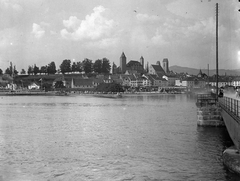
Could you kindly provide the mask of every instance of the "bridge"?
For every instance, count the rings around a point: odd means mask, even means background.
[[[206,121],[204,124],[206,125],[204,126],[210,126],[215,124],[207,124],[214,118],[216,122],[216,115],[220,116],[223,120],[225,125],[232,140],[236,148],[240,151],[240,98],[239,100],[235,98],[226,96],[216,99],[216,96],[212,94],[198,94],[197,97],[197,101],[196,103],[197,107],[200,107],[202,113],[200,114],[206,117],[204,117]],[[216,111],[216,109],[219,109],[220,107],[220,111]],[[207,117],[206,115],[211,115]],[[215,106],[215,110],[213,109]],[[214,107],[211,106],[214,105]],[[217,126],[217,124],[214,125]]]
[[[224,97],[222,98],[218,98],[218,105],[222,108],[221,113],[223,119],[229,134],[234,144],[238,151],[240,151],[240,101],[237,99],[232,98],[228,97]]]
[[[228,132],[235,146],[228,148],[224,151],[222,156],[223,162],[228,169],[240,175],[240,98],[239,100],[235,98],[225,96],[220,98],[219,96],[217,99],[215,95],[207,94],[197,94],[197,100],[196,104],[198,108],[198,125],[213,126],[218,126],[220,122],[224,122]]]

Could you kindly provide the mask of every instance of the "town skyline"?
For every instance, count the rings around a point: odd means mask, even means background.
[[[211,68],[215,68],[215,11],[216,3],[219,3],[219,68],[234,69],[240,69],[239,55],[240,25],[238,9],[239,3],[233,0],[228,1],[220,0],[166,0],[158,1],[154,0],[150,2],[145,0],[137,1],[101,1],[93,0],[89,2],[77,1],[53,1],[49,2],[45,0],[29,1],[24,1],[20,0],[14,1],[0,0],[0,14],[2,18],[0,21],[0,66],[3,71],[8,67],[11,61],[16,66],[17,70],[26,69],[30,65],[42,66],[54,61],[58,69],[61,62],[65,59],[69,59],[73,62],[83,61],[86,58],[94,60],[105,58],[109,59],[111,66],[113,62],[119,67],[121,53],[124,52],[128,61],[133,60],[139,60],[142,55],[146,63],[154,64],[158,61],[162,62],[163,58],[168,58],[171,67],[175,65],[200,69],[206,69],[208,64]]]

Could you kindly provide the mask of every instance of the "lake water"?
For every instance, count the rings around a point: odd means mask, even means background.
[[[32,96],[0,97],[0,181],[40,181],[51,180],[83,181],[87,180],[100,181],[111,181],[132,180],[137,181],[178,180],[211,180],[226,181],[240,180],[238,176],[227,171],[222,162],[222,151],[232,144],[225,128],[205,128],[197,126],[195,99],[186,95],[138,95],[128,96],[121,99],[101,98],[88,95],[80,95],[78,96],[57,97]]]

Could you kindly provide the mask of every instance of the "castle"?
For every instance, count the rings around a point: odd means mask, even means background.
[[[164,58],[163,61],[163,67],[161,66],[160,61],[157,61],[156,65],[150,65],[149,69],[148,71],[148,67],[146,68],[147,70],[144,69],[144,60],[143,56],[141,56],[139,61],[131,60],[127,63],[127,58],[124,53],[123,51],[120,57],[120,66],[117,68],[113,66],[113,73],[117,73],[124,74],[127,72],[131,74],[132,73],[147,73],[155,75],[159,74],[166,75],[170,73],[169,68],[169,63],[167,58]]]

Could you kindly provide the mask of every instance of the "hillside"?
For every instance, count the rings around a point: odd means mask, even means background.
[[[174,66],[170,66],[169,69],[177,73],[181,73],[182,72],[186,73],[187,72],[189,74],[196,75],[198,74],[200,69],[191,68],[187,67],[183,67],[175,65]],[[237,75],[240,75],[240,69],[228,70],[230,69],[219,69],[219,75],[235,75],[233,76]],[[216,70],[214,69],[210,69],[209,72],[209,76],[211,76],[215,74],[216,74]],[[203,73],[204,73],[208,75],[208,70],[206,69],[201,69]]]

